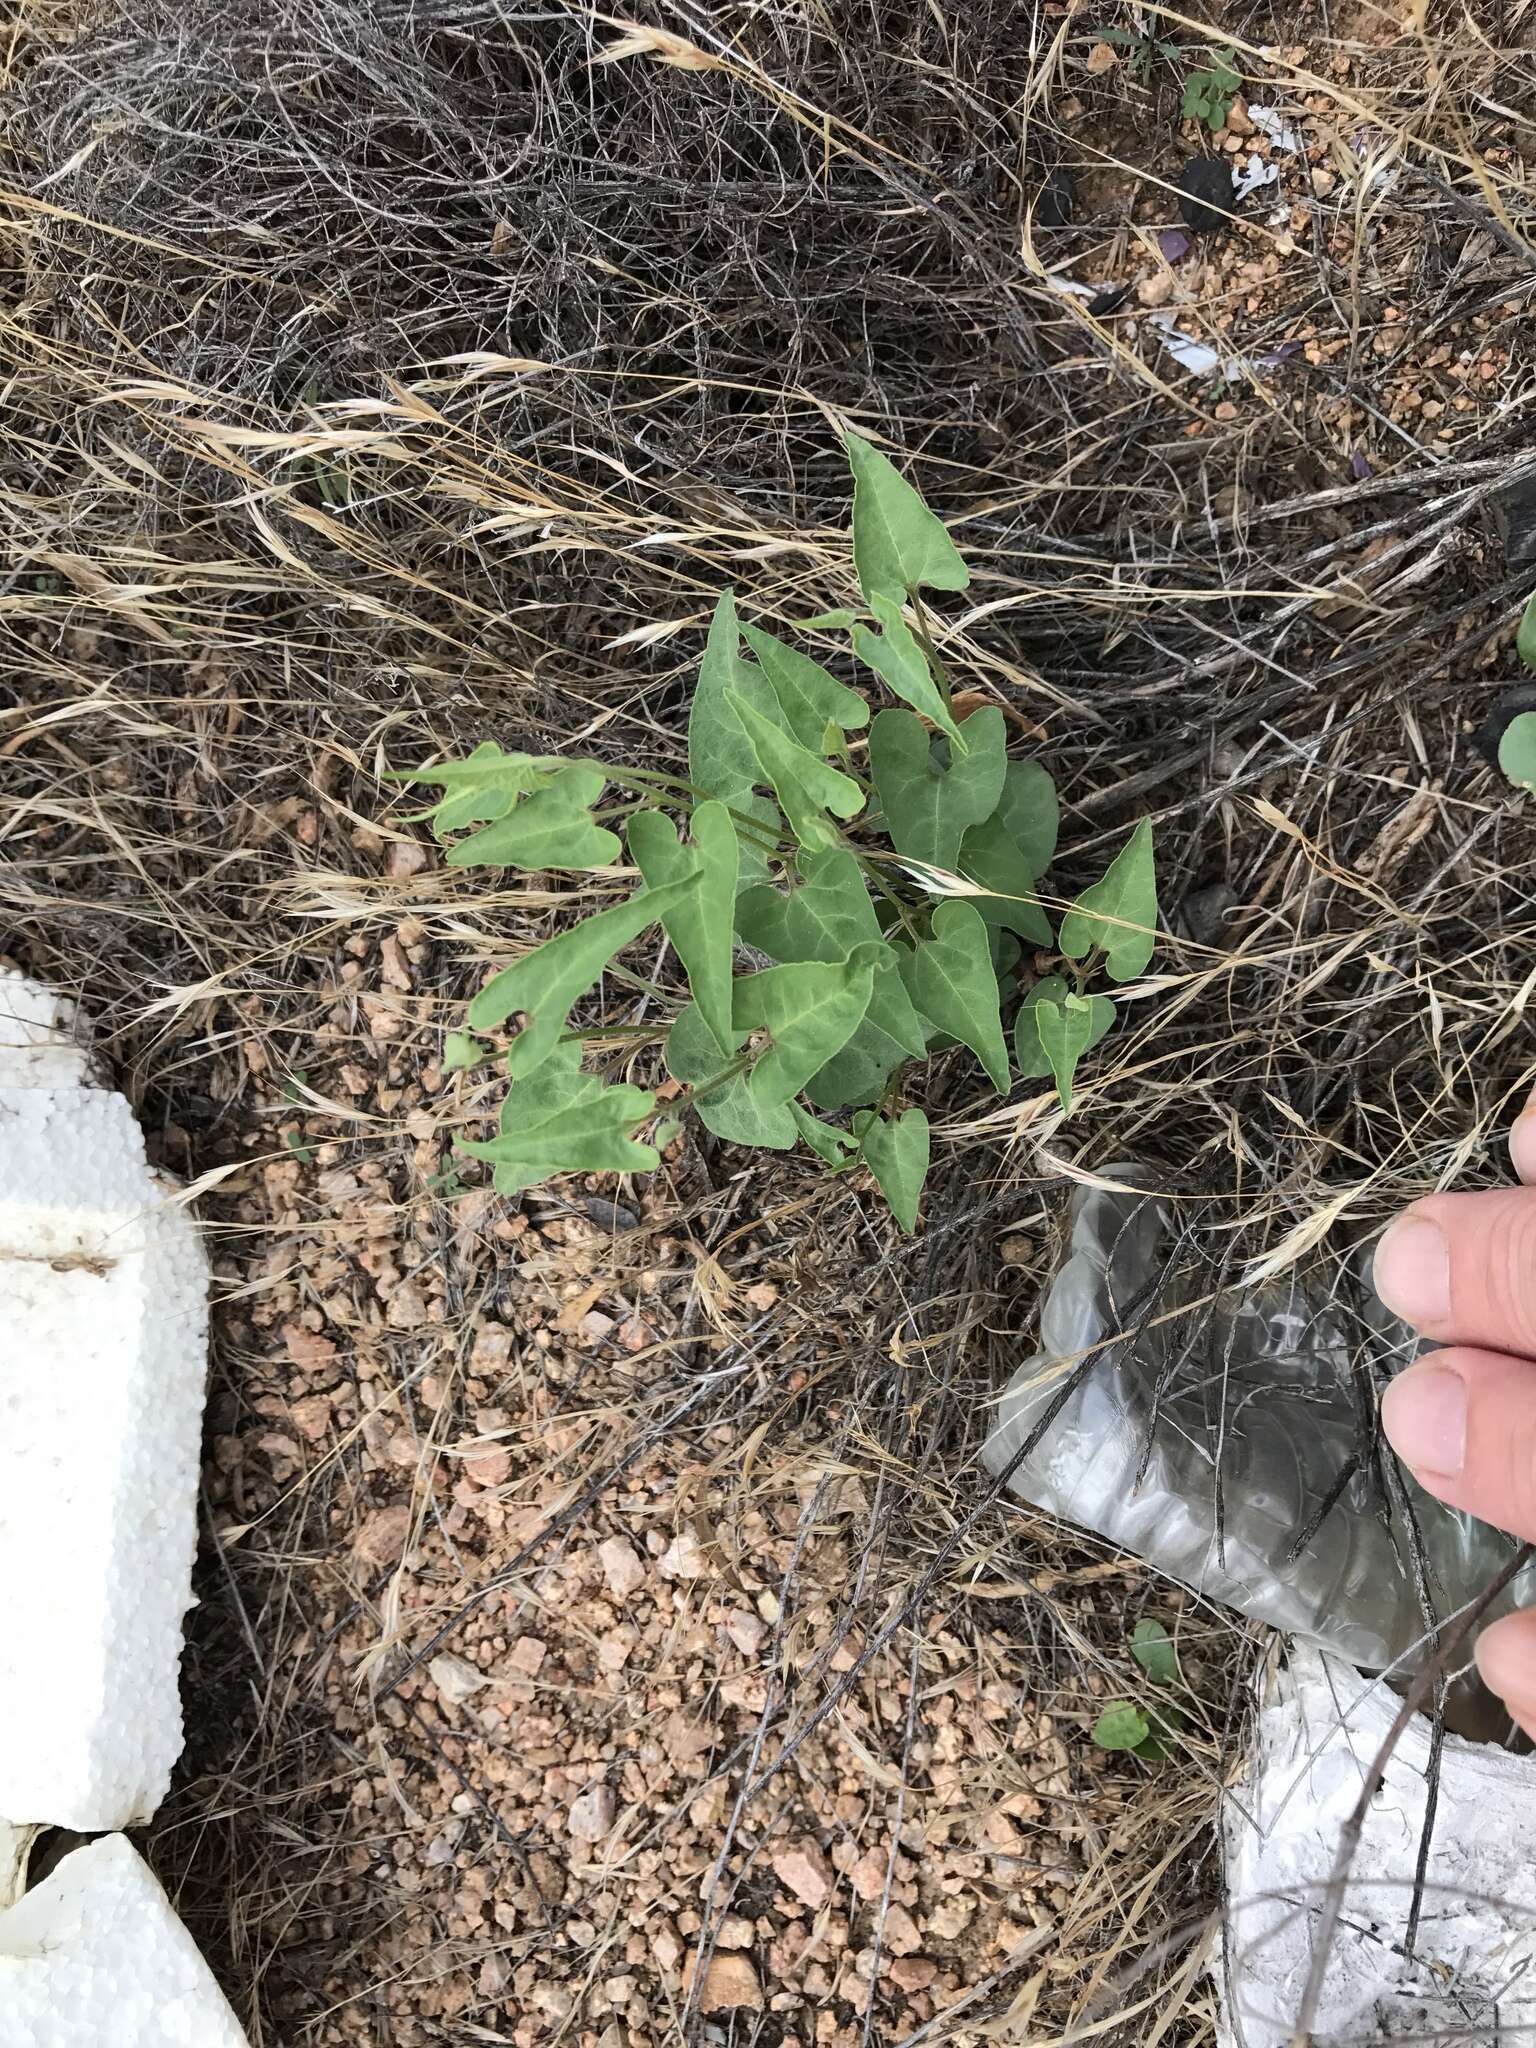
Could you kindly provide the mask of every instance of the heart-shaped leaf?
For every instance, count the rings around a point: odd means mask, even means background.
[[[898,852],[946,870],[954,870],[965,832],[990,818],[1002,797],[1007,766],[1005,726],[1000,708],[986,705],[960,723],[968,750],[945,765],[922,722],[910,712],[891,708],[876,714],[870,733],[871,773],[892,842]]]
[[[493,977],[470,1002],[467,1019],[472,1031],[494,1030],[516,1012],[526,1012],[528,1022],[511,1045],[508,1057],[509,1071],[516,1080],[530,1076],[555,1049],[574,1003],[599,980],[609,960],[648,926],[660,920],[700,884],[698,875],[655,890],[647,889],[554,935]]]
[[[1069,959],[1081,959],[1097,946],[1104,950],[1106,973],[1117,983],[1133,979],[1147,968],[1156,944],[1158,915],[1151,822],[1143,818],[1100,880],[1082,894],[1062,919],[1059,936],[1060,951]]]
[[[927,1116],[918,1108],[910,1108],[897,1119],[888,1119],[872,1112],[861,1112],[853,1118],[853,1128],[863,1155],[901,1228],[909,1234],[916,1230],[919,1199],[930,1161],[930,1132]]]
[[[687,974],[692,994],[724,1054],[734,1041],[731,1018],[734,926],[739,859],[737,836],[728,809],[716,799],[696,805],[690,820],[691,844],[680,843],[670,820],[656,810],[636,813],[628,823],[629,850],[650,890],[697,875],[700,886],[680,899],[662,921]]]
[[[1131,1640],[1132,1655],[1152,1682],[1161,1685],[1174,1685],[1178,1679],[1178,1659],[1173,1641],[1164,1625],[1148,1617],[1135,1624]]]
[[[500,1111],[500,1135],[489,1142],[459,1141],[458,1150],[495,1164],[494,1183],[497,1192],[513,1195],[565,1172],[642,1172],[658,1165],[658,1151],[631,1135],[656,1112],[655,1094],[630,1085],[608,1086],[599,1077],[581,1072],[582,1047],[576,1040],[556,1045],[535,1074],[510,1086]]]
[[[695,1090],[690,1101],[707,1129],[726,1142],[785,1151],[795,1144],[797,1125],[789,1107],[779,1104],[765,1107],[754,1099],[745,1066],[721,1079],[730,1066],[696,1004],[690,1003],[679,1014],[669,1030],[666,1047],[667,1066],[674,1078]]]
[[[1513,718],[1500,739],[1498,750],[1499,767],[1512,784],[1536,792],[1536,712],[1523,712]]]
[[[844,1165],[855,1149],[855,1140],[847,1133],[814,1117],[797,1102],[791,1102],[788,1107],[802,1139],[827,1165],[835,1169]]]
[[[804,1092],[813,1105],[826,1111],[873,1104],[883,1096],[893,1074],[911,1057],[903,1045],[866,1015],[850,1039],[808,1080]],[[880,991],[894,976],[894,968],[876,976],[876,991]]]
[[[949,737],[958,754],[964,754],[968,743],[932,673],[925,653],[903,618],[899,604],[881,595],[871,599],[871,607],[883,630],[878,635],[862,624],[852,627],[852,640],[856,654],[886,682],[892,691]]]
[[[1098,1717],[1092,1731],[1092,1742],[1104,1751],[1135,1751],[1148,1740],[1150,1725],[1145,1715],[1130,1702],[1117,1701],[1109,1704]]]
[[[840,733],[858,730],[869,723],[870,707],[860,695],[841,684],[814,660],[758,628],[743,626],[744,637],[755,654],[792,735],[807,749],[826,753],[824,741],[829,724]]]
[[[1117,1018],[1114,1002],[1101,995],[1084,997],[1071,992],[1063,977],[1053,976],[1039,981],[1030,992],[1016,1020],[1015,1047],[1022,1078],[1031,1079],[1053,1076],[1064,1112],[1070,1110],[1074,1075],[1082,1056],[1102,1039]]]
[[[455,869],[489,865],[518,866],[526,869],[557,868],[584,871],[613,864],[623,851],[617,835],[593,822],[590,811],[606,785],[603,770],[578,763],[559,769],[546,785],[448,851],[447,864]]]
[[[866,600],[882,594],[898,601],[922,586],[954,591],[967,589],[970,575],[942,522],[927,508],[919,494],[882,453],[861,435],[847,429],[843,440],[854,479],[853,546],[855,569]]]
[[[996,817],[966,832],[958,858],[958,870],[964,878],[991,893],[971,899],[987,924],[1012,930],[1036,946],[1048,946],[1053,942],[1049,919],[1034,898],[1034,878],[1030,875],[1027,863]]]
[[[756,754],[760,779],[770,783],[799,844],[813,850],[835,844],[836,833],[824,814],[827,810],[842,818],[850,818],[862,808],[865,796],[858,783],[833,768],[819,755],[800,744],[738,690],[726,690],[725,704],[737,717]]]
[[[975,1052],[996,1087],[1005,1093],[1010,1085],[1009,1062],[999,1014],[1000,995],[985,922],[969,902],[953,901],[940,904],[933,915],[933,936],[901,961],[901,972],[916,1006],[924,1017]]]
[[[859,946],[845,961],[834,963],[806,962],[780,965],[738,978],[735,984],[734,1021],[737,1031],[766,1033],[769,1041],[750,1069],[750,1086],[754,1100],[764,1109],[789,1101],[853,1034],[868,1008],[875,972],[883,951],[881,943]]]
[[[523,796],[544,787],[559,772],[562,763],[520,752],[504,753],[497,743],[486,741],[462,761],[446,761],[410,769],[386,771],[387,779],[404,782],[424,782],[441,787],[446,794],[436,803],[416,817],[430,820],[439,839],[468,825],[503,818]]]

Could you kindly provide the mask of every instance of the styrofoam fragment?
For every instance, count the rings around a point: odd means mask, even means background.
[[[248,2048],[243,2031],[154,1876],[122,1835],[109,1835],[72,1851],[54,1872],[0,1917],[0,2048]]]
[[[1302,139],[1296,129],[1284,120],[1278,110],[1265,105],[1248,102],[1247,109],[1249,120],[1276,147],[1293,153],[1302,147]]]
[[[89,1033],[76,1005],[10,967],[0,966],[0,1088],[46,1087],[63,1088],[90,1086],[92,1061]]]
[[[182,1740],[178,1669],[195,1542],[195,1503],[206,1359],[206,1264],[194,1224],[151,1174],[137,1123],[125,1098],[103,1089],[0,1088],[0,1815],[13,1825],[52,1824],[91,1834],[147,1819],[164,1796]]]
[[[0,1912],[9,1906],[24,1890],[28,1854],[35,1836],[35,1830],[28,1828],[15,1828],[0,1820]]]
[[[1278,166],[1268,162],[1253,152],[1248,158],[1246,166],[1239,170],[1234,182],[1233,193],[1234,203],[1240,202],[1255,190],[1267,184],[1276,182],[1280,176]]]
[[[1425,1808],[1430,1726],[1421,1715],[1403,1733],[1366,1819],[1332,1948],[1313,2040],[1316,2048],[1383,2040],[1454,2041],[1461,2048],[1525,2038],[1536,2018],[1536,1760],[1451,1736],[1445,1740],[1426,1891],[1414,1954],[1407,1956],[1405,1939]],[[1223,1821],[1227,1902],[1219,2037],[1223,2048],[1286,2048],[1292,2042],[1339,1838],[1400,1704],[1396,1694],[1342,1662],[1298,1643],[1260,1711],[1256,1758],[1227,1803]]]

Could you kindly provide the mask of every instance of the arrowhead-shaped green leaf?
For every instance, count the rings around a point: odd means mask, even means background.
[[[788,1104],[789,1111],[804,1142],[830,1167],[837,1168],[844,1165],[855,1148],[855,1141],[849,1134],[814,1117],[797,1102]]]
[[[478,746],[466,759],[425,765],[411,769],[386,771],[388,779],[403,782],[424,782],[440,786],[445,793],[441,800],[417,816],[431,819],[439,839],[458,829],[505,816],[524,795],[544,787],[558,772],[562,763],[518,752],[504,753],[496,743],[487,741]]]
[[[886,681],[892,691],[948,736],[959,754],[966,750],[967,741],[932,673],[925,653],[903,618],[898,603],[878,595],[871,600],[871,607],[884,630],[877,635],[861,624],[851,629],[855,654]]]
[[[658,811],[636,812],[628,826],[629,849],[649,889],[653,889],[698,875],[699,887],[680,899],[662,921],[688,976],[690,990],[724,1054],[734,1042],[731,1019],[734,921],[739,861],[737,835],[727,808],[715,799],[696,805],[690,820],[691,845],[680,843],[670,820]]]
[[[745,696],[769,721],[784,724],[777,702],[761,673],[740,652],[740,628],[731,591],[726,591],[717,602],[691,704],[688,735],[689,779],[698,791],[741,809],[740,799],[763,779],[755,750],[726,696],[733,691]]]
[[[1059,814],[1054,785],[1048,773],[1034,762],[1007,762],[1002,798],[992,817],[968,830],[962,840],[956,865],[965,878],[996,892],[994,897],[975,899],[977,908],[990,925],[1010,928],[1037,945],[1052,944],[1051,926],[1042,908],[1032,900],[1035,884],[1048,865],[1055,848]]]
[[[867,1015],[847,1043],[825,1063],[807,1083],[804,1092],[814,1106],[826,1111],[873,1104],[883,1096],[891,1077],[910,1057],[906,1049]],[[894,968],[876,976],[877,991],[894,975]]]
[[[737,1031],[766,1032],[769,1043],[756,1059],[749,1075],[753,1099],[764,1108],[789,1101],[852,1036],[868,1008],[875,970],[883,952],[883,943],[859,946],[845,961],[834,963],[807,962],[779,965],[736,980],[733,1014]]]
[[[806,860],[803,883],[788,894],[761,885],[743,892],[738,904],[738,926],[744,940],[777,961],[842,960],[858,945],[881,939],[878,920],[853,855],[841,849]],[[898,948],[886,941],[884,961],[877,967],[868,1012],[851,1038],[807,1083],[806,1092],[815,1105],[828,1110],[878,1100],[892,1072],[908,1057],[924,1053],[927,1035],[896,970]]]
[[[725,1058],[695,1003],[684,1007],[669,1031],[666,1047],[667,1066],[674,1078],[694,1089],[692,1104],[707,1129],[724,1141],[773,1150],[789,1150],[795,1142],[798,1127],[789,1107],[781,1103],[765,1108],[754,1099],[749,1084],[749,1073],[744,1068],[723,1081],[718,1078],[731,1062]]]
[[[448,851],[447,865],[457,868],[491,865],[585,870],[613,864],[621,855],[621,843],[614,833],[594,823],[589,810],[601,795],[607,779],[601,769],[574,763],[559,770],[546,785]]]
[[[1103,1038],[1116,1019],[1116,1008],[1109,998],[1099,995],[1084,997],[1071,993],[1063,977],[1053,976],[1034,984],[1015,1022],[1015,1048],[1022,1078],[1031,1079],[1053,1076],[1064,1112],[1071,1108],[1073,1078],[1081,1058]]]
[[[1524,712],[1512,719],[1500,741],[1498,751],[1499,766],[1508,779],[1517,787],[1536,791],[1536,712]]]
[[[840,962],[861,944],[883,941],[878,919],[855,857],[843,848],[808,857],[803,865],[804,882],[786,894],[763,884],[742,892],[737,908],[738,927],[744,940],[779,963],[807,960]],[[907,1055],[920,1056],[926,1048],[926,1034],[898,975],[894,973],[895,949],[888,947],[877,970],[866,1021],[888,1035]]]
[[[510,1086],[501,1108],[499,1137],[486,1142],[459,1141],[459,1151],[495,1163],[494,1186],[502,1194],[515,1194],[564,1172],[627,1172],[652,1170],[659,1162],[655,1148],[634,1139],[632,1133],[655,1113],[656,1099],[653,1093],[629,1085],[607,1086],[596,1076],[580,1072],[581,1044],[573,1041],[557,1045],[535,1074]]]
[[[599,980],[610,958],[648,926],[660,920],[689,893],[699,888],[698,876],[654,890],[647,889],[560,932],[494,976],[470,1002],[467,1021],[474,1032],[495,1029],[516,1012],[526,1012],[529,1021],[510,1046],[508,1065],[514,1080],[529,1077],[555,1049],[574,1003]]]
[[[894,1120],[864,1111],[853,1118],[853,1128],[862,1153],[901,1228],[910,1235],[916,1228],[919,1199],[930,1161],[930,1132],[927,1118],[921,1110],[913,1107]]]
[[[858,730],[869,723],[870,707],[860,695],[841,684],[814,660],[756,627],[743,626],[743,632],[778,703],[791,734],[809,750],[825,753],[824,739],[828,724],[843,732]]]
[[[898,600],[922,586],[954,591],[967,589],[970,576],[945,527],[887,458],[862,436],[848,429],[843,440],[854,479],[853,548],[856,573],[867,600],[881,594]]]
[[[969,902],[951,901],[940,904],[933,915],[933,936],[902,961],[902,975],[918,1010],[938,1028],[972,1048],[998,1090],[1007,1092],[1011,1076],[999,1013],[1000,995],[985,922]]]
[[[842,818],[850,818],[862,808],[865,796],[859,785],[786,733],[740,691],[726,690],[725,704],[737,717],[756,754],[760,779],[771,784],[797,841],[805,848],[819,849],[835,843],[835,833],[824,814],[827,810]]]
[[[1086,890],[1062,919],[1059,935],[1060,950],[1068,959],[1081,959],[1097,946],[1104,950],[1106,972],[1116,983],[1132,980],[1146,969],[1156,945],[1158,914],[1151,822],[1143,818],[1098,883]]]
[[[1054,780],[1037,761],[1008,761],[1002,795],[995,815],[1020,851],[1034,880],[1044,874],[1055,854],[1059,830],[1059,805]]]
[[[954,870],[964,833],[992,816],[1002,796],[1007,765],[1004,721],[1000,708],[986,705],[960,723],[968,750],[947,765],[938,759],[928,731],[910,711],[883,709],[873,720],[870,737],[871,772],[893,845],[899,852],[947,870]]]
[[[728,805],[738,838],[738,889],[743,888],[771,873],[771,855],[777,851],[782,837],[784,821],[772,799],[761,792],[746,790],[733,797]],[[754,822],[761,830],[753,830]]]

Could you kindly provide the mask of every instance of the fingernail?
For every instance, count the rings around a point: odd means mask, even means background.
[[[1509,1151],[1516,1175],[1523,1184],[1536,1185],[1536,1109],[1528,1108],[1516,1121],[1511,1130],[1509,1140]]]
[[[1427,1217],[1410,1212],[1392,1225],[1378,1244],[1374,1262],[1374,1283],[1379,1297],[1387,1308],[1418,1329],[1427,1330],[1446,1321],[1450,1313],[1450,1259],[1448,1242],[1442,1229]]]
[[[1461,1377],[1453,1371],[1427,1366],[1412,1369],[1392,1381],[1383,1394],[1381,1412],[1386,1435],[1397,1455],[1413,1470],[1450,1478],[1460,1472],[1464,1461],[1466,1432],[1466,1391]]]

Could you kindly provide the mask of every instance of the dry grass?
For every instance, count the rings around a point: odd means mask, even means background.
[[[936,1075],[939,1148],[924,1237],[906,1247],[855,1189],[694,1149],[612,1257],[616,1285],[670,1231],[699,1247],[695,1285],[647,1367],[549,1394],[590,1426],[559,1512],[406,1603],[357,1580],[374,1714],[436,1639],[575,1535],[639,1460],[715,1461],[728,1505],[742,1442],[791,1471],[855,1465],[873,1492],[873,1537],[836,1611],[785,1576],[782,1625],[816,1653],[717,1768],[733,1804],[722,1859],[867,1669],[920,1673],[945,1640],[1009,1665],[1068,1734],[1077,1835],[1052,1943],[1001,1963],[960,2015],[910,2039],[1203,2040],[1213,1796],[1234,1755],[1248,1646],[1200,1618],[1208,1722],[1184,1771],[1109,1780],[1083,1740],[1095,1696],[1127,1685],[1122,1642],[1148,1590],[1068,1536],[996,1507],[975,1466],[989,1401],[1025,1341],[1066,1182],[1118,1157],[1148,1159],[1230,1270],[1339,1259],[1413,1193],[1500,1175],[1499,1132],[1536,1075],[1525,1019],[1536,937],[1531,829],[1468,737],[1506,680],[1520,576],[1504,568],[1491,500],[1529,461],[1528,174],[1510,112],[1530,108],[1530,64],[1501,17],[1223,17],[1218,36],[1333,141],[1305,231],[1253,225],[1221,247],[1188,315],[1228,355],[1313,345],[1227,391],[1182,375],[1134,313],[1093,315],[1043,282],[1047,266],[1097,281],[1156,263],[1125,195],[1176,172],[1175,82],[1086,69],[1101,18],[976,5],[959,17],[705,8],[622,21],[575,7],[166,4],[120,12],[32,0],[12,33],[0,510],[9,566],[0,621],[0,941],[85,1000],[164,1160],[190,1177],[232,1169],[210,1200],[225,1308],[214,1421],[231,1438],[252,1422],[265,1340],[242,1313],[345,1232],[309,1183],[262,1207],[249,1192],[292,1142],[380,1168],[374,1194],[425,1263],[450,1257],[457,1223],[436,1174],[474,1101],[443,1096],[424,1125],[403,1110],[485,955],[539,928],[573,896],[391,863],[411,835],[380,766],[481,736],[673,761],[704,616],[729,581],[746,616],[788,621],[845,601],[852,586],[835,416],[904,448],[978,570],[969,607],[944,621],[946,659],[1033,724],[1065,799],[1063,891],[1088,878],[1131,816],[1155,817],[1170,935],[1066,1122],[1042,1094],[992,1107],[957,1066]],[[369,1878],[325,1927],[309,1826],[366,1768],[368,1714],[344,1742],[328,1724],[310,1579],[359,1501],[351,1439],[209,1554],[188,1695],[203,1731],[156,1850],[262,2041],[327,2038],[330,1980],[402,1906]],[[1087,225],[1067,239],[1029,224],[1034,192],[1058,159],[1078,168]],[[405,921],[422,955],[402,989],[375,971]],[[1468,391],[1448,441],[1422,424],[1423,395]],[[452,1284],[442,1329],[470,1336],[484,1301]],[[742,1309],[744,1272],[783,1287],[772,1321]],[[912,1715],[879,1764],[908,1799]],[[978,1770],[977,1811],[1012,1784],[1005,1751]],[[405,1399],[423,1368],[403,1337],[388,1372]],[[560,1958],[553,1922],[519,1954]]]

